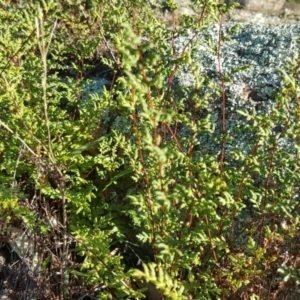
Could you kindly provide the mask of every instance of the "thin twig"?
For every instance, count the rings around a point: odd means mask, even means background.
[[[41,10],[39,16],[36,20],[36,25],[37,35],[39,42],[39,47],[42,58],[43,64],[43,76],[42,81],[43,101],[45,121],[46,126],[47,130],[48,140],[48,150],[49,158],[59,176],[59,187],[61,195],[62,211],[62,225],[65,233],[66,232],[67,226],[66,197],[65,184],[63,179],[63,175],[56,163],[56,160],[52,148],[51,133],[51,129],[50,122],[48,114],[47,91],[47,57],[49,49],[57,23],[57,19],[55,22],[51,31],[49,40],[47,46],[46,45],[44,36],[43,19],[43,15]],[[61,300],[68,298],[68,278],[66,273],[67,271],[67,262],[68,250],[67,235],[64,233],[62,236],[62,247],[60,271],[61,273],[61,292],[60,296]]]
[[[45,121],[47,129],[48,137],[48,145],[49,157],[53,165],[57,164],[56,163],[54,155],[52,149],[51,134],[50,121],[48,116],[47,91],[47,59],[48,51],[53,35],[55,28],[57,24],[57,19],[55,22],[51,32],[49,41],[47,47],[45,45],[44,33],[43,26],[42,13],[40,10],[40,14],[39,18],[36,18],[36,24],[37,34],[38,40],[42,40],[39,42],[39,46],[42,58],[43,64],[43,72],[42,85],[43,95],[44,111]]]
[[[16,186],[16,180],[17,170],[20,160],[21,157],[24,151],[24,147],[25,148],[23,144],[21,149],[20,149],[16,164],[13,177],[12,188],[15,188]]]
[[[18,139],[27,150],[35,157],[37,157],[36,153],[29,147],[23,139],[19,137],[19,135],[14,132],[9,126],[2,121],[0,119],[0,125],[2,126],[12,134],[14,135],[16,139]]]

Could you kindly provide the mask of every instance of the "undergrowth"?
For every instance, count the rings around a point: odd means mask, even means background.
[[[217,84],[207,77],[199,75],[199,67],[192,54],[197,47],[197,34],[215,24],[222,28],[224,14],[232,8],[215,0],[193,0],[194,16],[179,16],[174,13],[178,7],[176,1],[166,1],[165,5],[173,17],[172,26],[167,28],[154,14],[150,3],[141,0],[69,1],[32,1],[18,2],[2,1],[0,8],[0,128],[0,184],[1,240],[7,247],[15,237],[12,233],[18,229],[31,236],[35,246],[13,260],[9,258],[1,271],[7,278],[1,283],[13,299],[127,299],[258,299],[293,299],[299,280],[299,175],[300,111],[298,78],[299,74],[299,58],[295,58],[282,74],[285,84],[275,98],[268,116],[246,111],[239,112],[245,119],[244,133],[252,133],[246,152],[242,149],[231,151],[225,146],[230,137],[226,127],[225,83],[221,67],[219,71],[221,81]],[[209,112],[209,105],[213,97],[219,97],[220,135],[214,147],[219,150],[211,154],[198,137],[204,134],[211,134],[217,130]],[[175,78],[186,69],[194,79],[194,86],[179,87]],[[211,45],[220,61],[222,39],[220,35],[218,45]],[[186,36],[186,43],[181,48],[176,44],[178,36]],[[214,95],[205,92],[207,86],[215,88]],[[273,127],[279,125],[280,130],[274,133]],[[100,77],[105,84],[98,87]]]

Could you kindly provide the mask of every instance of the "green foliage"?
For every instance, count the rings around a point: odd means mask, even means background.
[[[157,288],[161,290],[165,296],[169,299],[189,299],[183,295],[184,290],[184,286],[174,278],[167,273],[163,266],[152,263],[148,265],[143,265],[144,272],[136,269],[132,275],[136,277],[143,277],[147,282],[151,282],[155,284]]]
[[[39,261],[44,277],[59,284],[59,290],[53,290],[52,299],[76,297],[75,287],[81,285],[90,290],[90,294],[101,299],[142,299],[147,292],[140,283],[150,283],[162,299],[225,299],[231,295],[248,299],[267,299],[264,291],[273,289],[272,276],[282,276],[281,283],[286,289],[299,284],[299,255],[297,248],[299,237],[299,88],[297,79],[299,75],[299,58],[295,58],[282,74],[286,86],[276,96],[268,116],[241,111],[246,123],[241,130],[255,137],[244,149],[231,151],[226,149],[226,163],[216,155],[207,152],[199,137],[217,131],[208,112],[210,99],[222,88],[208,78],[199,76],[199,68],[192,59],[197,47],[196,35],[216,22],[222,22],[222,15],[232,8],[216,1],[192,1],[197,16],[183,16],[178,22],[175,14],[179,4],[175,1],[165,1],[173,17],[172,29],[168,29],[154,14],[148,2],[139,0],[85,1],[27,1],[24,5],[3,3],[0,7],[0,124],[1,128],[0,151],[0,211],[7,227],[21,225],[33,230],[37,237],[45,242],[39,244],[39,253],[46,252]],[[180,86],[176,81],[177,75],[187,70],[194,76],[194,86]],[[99,74],[110,85],[89,93],[89,87],[97,85]],[[193,34],[179,52],[176,35]],[[207,40],[216,54],[221,41],[218,46]],[[279,125],[281,129],[275,135],[273,128]],[[41,282],[51,290],[49,281]],[[218,140],[226,140],[224,131]]]

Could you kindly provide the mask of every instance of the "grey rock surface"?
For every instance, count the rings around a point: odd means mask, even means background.
[[[265,101],[269,101],[273,91],[277,89],[281,86],[281,79],[278,69],[284,67],[288,61],[292,59],[297,53],[298,49],[297,40],[300,34],[300,23],[296,23],[288,25],[281,25],[271,26],[248,24],[242,24],[238,33],[230,35],[231,40],[222,42],[221,51],[221,60],[223,72],[228,75],[232,74],[231,78],[234,84],[248,85],[253,89],[259,92]],[[217,80],[218,67],[217,54],[212,52],[207,45],[207,37],[217,46],[218,40],[218,27],[217,25],[210,30],[198,36],[198,41],[200,45],[194,54],[195,58],[202,68],[202,73],[213,75]],[[187,76],[184,76],[179,78],[183,85],[187,85],[192,84]],[[179,48],[185,44],[189,37],[179,37],[178,42]],[[235,73],[235,69],[242,66],[248,66],[249,69],[241,72]],[[228,32],[236,24],[226,24],[224,33]],[[228,88],[232,87],[231,83]]]
[[[253,136],[240,134],[240,127],[245,125],[245,119],[237,111],[244,109],[268,116],[275,100],[275,95],[282,88],[282,79],[279,69],[283,68],[298,52],[297,40],[300,34],[300,23],[294,23],[289,25],[280,25],[272,26],[248,24],[242,24],[238,33],[228,33],[236,24],[227,24],[224,28],[224,34],[232,39],[222,42],[221,58],[222,74],[230,77],[232,81],[225,84],[226,102],[227,131],[233,136],[232,142],[226,145],[230,149],[245,147],[245,154],[247,154],[246,146]],[[220,111],[221,101],[220,96],[215,96],[215,90],[221,90],[217,53],[207,46],[210,39],[213,45],[218,45],[219,27],[216,26],[198,36],[197,41],[199,46],[195,47],[192,56],[200,67],[199,77],[207,76],[215,82],[215,88],[204,87],[202,93],[209,93],[209,111],[212,121],[216,127],[214,134],[200,135],[199,139],[208,151],[217,154],[218,148],[213,141],[220,135]],[[190,87],[194,85],[195,80],[190,70],[183,68],[183,72],[177,76],[177,83],[181,86]],[[180,50],[190,37],[180,37],[177,41]],[[248,66],[244,70],[237,72],[235,71],[242,66]],[[274,125],[274,135],[276,130]]]

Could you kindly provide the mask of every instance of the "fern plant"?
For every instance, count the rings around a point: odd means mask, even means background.
[[[29,227],[36,235],[39,275],[34,273],[37,286],[29,292],[37,299],[58,299],[81,298],[85,295],[106,299],[149,298],[150,287],[160,299],[227,299],[234,297],[249,299],[270,299],[291,291],[298,282],[298,257],[297,246],[299,225],[298,210],[299,152],[298,58],[282,73],[286,85],[276,96],[268,115],[240,110],[245,126],[240,130],[253,136],[245,149],[230,148],[227,144],[233,138],[226,130],[226,110],[224,95],[224,77],[220,70],[221,84],[199,73],[201,66],[195,63],[194,54],[199,45],[197,35],[217,22],[221,31],[224,14],[233,7],[214,1],[193,1],[196,15],[177,17],[177,1],[165,1],[173,23],[168,28],[154,15],[148,2],[138,0],[126,1],[70,1],[27,1],[24,5],[3,3],[0,9],[1,26],[0,61],[0,123],[1,127],[0,154],[1,165],[0,208],[5,226]],[[210,110],[211,102],[218,97],[222,99],[218,107],[220,120],[215,123]],[[178,79],[183,72],[193,77],[193,86],[180,85]],[[213,53],[220,54],[224,36],[220,35],[218,45],[207,39]],[[218,133],[212,152],[207,149],[203,136],[213,137]],[[281,283],[276,295],[271,293],[278,277]],[[176,44],[181,36],[186,37],[183,47]]]

